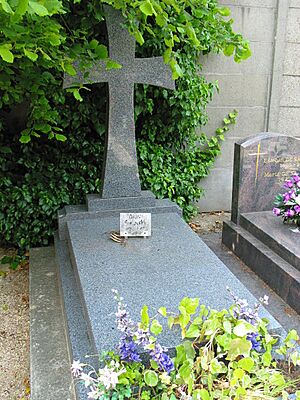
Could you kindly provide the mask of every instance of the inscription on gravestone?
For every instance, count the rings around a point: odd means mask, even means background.
[[[151,213],[120,213],[120,235],[126,237],[144,237],[151,236]]]
[[[235,144],[235,152],[233,182],[232,213],[232,221],[237,223],[241,213],[257,211],[265,211],[273,209],[275,195],[282,191],[283,182],[296,172],[300,172],[300,140],[296,138],[273,133],[262,133],[262,134],[246,139]]]
[[[87,78],[77,69],[77,76],[73,77],[69,76],[65,78],[64,87],[69,87],[76,84],[83,84],[108,82],[109,94],[108,127],[106,137],[106,151],[103,168],[101,198],[108,198],[131,197],[141,196],[141,190],[138,169],[135,138],[134,115],[134,83],[149,84],[171,89],[175,89],[175,84],[172,79],[170,67],[165,65],[162,57],[144,58],[135,58],[135,40],[123,26],[125,21],[120,12],[108,6],[104,6],[109,42],[109,57],[123,66],[121,69],[106,70],[104,62],[99,62],[93,66]]]

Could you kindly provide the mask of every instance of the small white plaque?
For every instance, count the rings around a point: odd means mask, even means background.
[[[151,236],[151,213],[120,213],[120,236],[127,237],[146,237]]]

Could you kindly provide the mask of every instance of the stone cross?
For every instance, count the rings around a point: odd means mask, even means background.
[[[134,83],[150,84],[171,89],[175,89],[175,84],[172,78],[169,66],[165,65],[162,57],[144,58],[135,58],[135,40],[123,26],[125,21],[120,12],[108,6],[104,6],[109,42],[109,57],[122,65],[121,69],[106,70],[104,62],[99,62],[93,66],[87,78],[77,70],[76,77],[66,76],[63,87],[68,87],[79,83],[84,84],[93,83],[108,82],[109,88],[109,101],[108,124],[106,136],[105,156],[102,175],[102,183],[101,198],[133,197],[141,196],[141,187],[139,178],[136,149],[134,118]]]

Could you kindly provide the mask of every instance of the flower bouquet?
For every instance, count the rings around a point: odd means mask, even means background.
[[[287,191],[285,193],[277,195],[275,203],[273,203],[277,206],[273,208],[273,213],[277,216],[282,216],[285,223],[286,222],[291,222],[296,224],[300,227],[300,178],[299,174],[294,174],[290,179],[285,182],[284,187]]]

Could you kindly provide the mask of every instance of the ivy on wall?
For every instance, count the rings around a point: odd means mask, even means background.
[[[81,58],[84,69],[96,60],[105,60],[113,67],[113,60],[108,59],[104,21],[101,2],[91,1],[60,2],[55,0],[39,2],[31,0],[0,0],[0,230],[0,241],[22,247],[47,244],[53,235],[57,210],[66,204],[83,202],[86,193],[99,192],[105,128],[106,90],[104,85],[73,88],[67,92],[62,89],[63,73],[75,74],[72,61]],[[192,202],[200,197],[202,192],[197,183],[207,174],[220,150],[220,144],[228,127],[235,119],[234,113],[224,120],[224,126],[209,137],[195,130],[207,122],[205,108],[217,87],[217,83],[209,83],[202,77],[198,61],[200,53],[219,52],[233,56],[237,62],[250,56],[249,44],[240,35],[233,32],[228,9],[219,6],[216,0],[162,0],[130,1],[104,1],[121,10],[126,18],[129,30],[141,45],[137,47],[138,56],[163,55],[177,80],[175,92],[144,85],[136,85],[135,108],[138,153],[143,187],[151,189],[158,197],[169,197],[183,207],[185,218],[190,217],[194,211]]]

